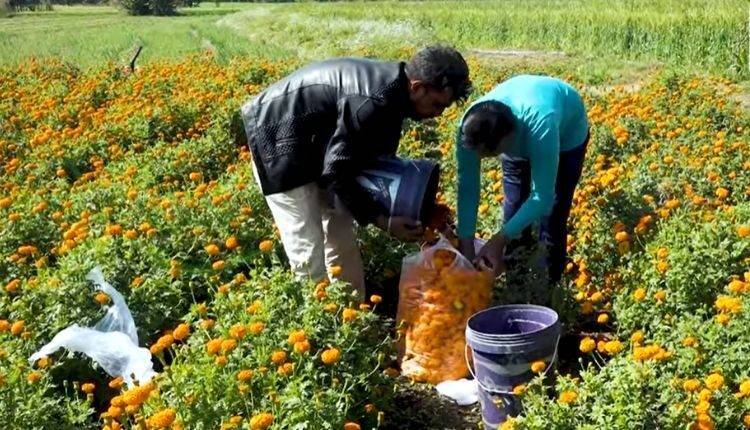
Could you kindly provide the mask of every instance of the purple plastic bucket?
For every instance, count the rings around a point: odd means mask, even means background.
[[[472,315],[468,321],[466,330],[467,352],[467,364],[472,370],[472,363],[468,363],[469,350],[473,358],[473,367],[472,374],[477,381],[483,421],[486,428],[496,428],[509,417],[517,415],[521,412],[521,403],[512,392],[514,387],[529,382],[535,375],[531,370],[531,363],[542,359],[547,365],[546,373],[555,363],[561,330],[558,315],[554,310],[542,306],[532,305],[505,305],[491,308]]]
[[[416,159],[412,160],[395,157],[381,157],[365,168],[356,179],[364,192],[369,192],[385,211],[391,216],[404,216],[427,223],[427,219],[435,203],[435,199],[439,183],[439,165],[432,161],[424,159]]]

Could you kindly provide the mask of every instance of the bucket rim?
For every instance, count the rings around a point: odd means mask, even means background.
[[[546,330],[551,330],[560,325],[559,314],[554,310],[545,306],[530,304],[508,304],[506,305],[500,305],[485,309],[470,316],[467,321],[466,328],[467,335],[478,339],[496,340],[494,339],[511,340],[521,339],[528,336],[538,334]],[[476,330],[471,327],[471,322],[478,316],[482,314],[503,309],[519,309],[517,310],[531,309],[547,313],[554,318],[554,322],[546,326],[528,332],[507,334],[494,334],[484,333]]]

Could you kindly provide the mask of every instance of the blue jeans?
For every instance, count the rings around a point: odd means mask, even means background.
[[[574,191],[581,177],[586,150],[590,136],[587,137],[583,144],[576,148],[560,153],[553,206],[551,213],[541,219],[539,241],[548,247],[547,264],[550,282],[556,283],[561,279],[567,256],[567,222],[572,204]],[[514,215],[529,196],[531,183],[530,166],[528,160],[519,158],[512,158],[502,155],[504,201],[503,206],[503,217],[506,222]],[[527,228],[523,232],[521,238],[510,242],[506,248],[506,260],[508,254],[532,243],[531,229]],[[508,261],[509,269],[514,265],[513,261]]]

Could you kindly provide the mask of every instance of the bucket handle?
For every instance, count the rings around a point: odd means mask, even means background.
[[[465,346],[465,359],[467,367],[471,375],[476,382],[478,386],[487,392],[491,393],[507,395],[516,395],[511,391],[506,391],[486,388],[482,383],[476,376],[474,372],[472,364],[469,361],[469,350],[471,349],[472,355],[472,363],[474,360],[473,350],[467,343]],[[548,372],[552,367],[556,360],[558,351],[559,342],[561,338],[561,334],[559,334],[556,341],[553,356],[546,368],[542,374],[546,376]]]

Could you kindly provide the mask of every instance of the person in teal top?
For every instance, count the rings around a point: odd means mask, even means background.
[[[469,258],[492,269],[498,276],[505,268],[506,244],[522,235],[524,239],[516,243],[529,243],[531,224],[540,222],[540,241],[549,247],[547,265],[551,282],[557,282],[561,278],[566,258],[567,222],[575,188],[580,178],[589,134],[589,127],[585,106],[578,92],[568,84],[556,78],[544,76],[520,75],[506,80],[471,105],[461,120],[455,145],[458,168],[458,233],[461,252]],[[502,161],[504,198],[502,227],[484,246],[475,257],[473,247],[479,202],[481,158],[500,155]]]

